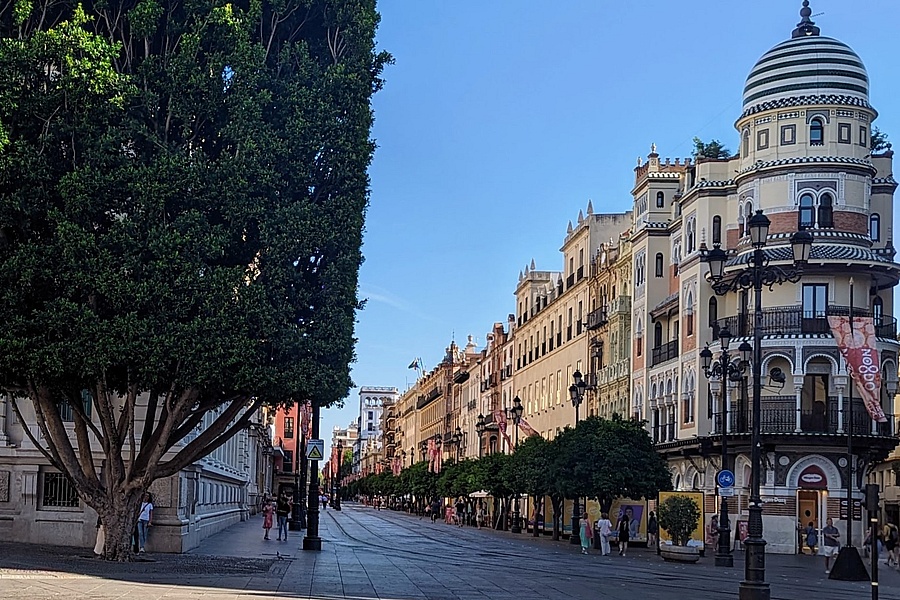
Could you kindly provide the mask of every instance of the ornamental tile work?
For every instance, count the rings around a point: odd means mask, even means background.
[[[10,471],[0,471],[0,502],[9,502],[10,498]]]

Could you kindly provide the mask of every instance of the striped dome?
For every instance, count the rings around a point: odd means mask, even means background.
[[[745,111],[763,103],[805,96],[842,96],[850,102],[861,101],[863,105],[868,105],[868,76],[861,59],[849,46],[837,40],[817,35],[818,27],[816,33],[793,38],[777,45],[762,56],[754,66],[746,81],[743,96],[743,107]]]

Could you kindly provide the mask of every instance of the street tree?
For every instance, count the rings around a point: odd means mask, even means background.
[[[510,462],[510,455],[502,453],[494,453],[483,457],[477,461],[475,477],[476,489],[488,492],[493,498],[493,509],[492,514],[501,516],[496,522],[496,529],[506,529],[507,520],[506,516],[509,510],[510,497],[515,492],[509,480],[510,470],[508,466]]]
[[[367,170],[373,154],[371,95],[381,87],[380,71],[390,57],[374,50],[375,0],[252,0],[177,2],[170,0],[17,0],[0,4],[0,288],[4,326],[0,332],[0,388],[11,396],[19,422],[36,421],[39,435],[24,428],[32,443],[72,482],[81,500],[98,512],[107,531],[106,558],[127,560],[142,493],[157,479],[170,476],[226,443],[262,405],[279,406],[310,398],[320,407],[340,401],[349,391],[362,231],[368,192]],[[61,406],[74,415],[71,425],[62,421]],[[24,418],[25,402],[36,418]]]
[[[511,487],[518,492],[524,493],[532,498],[536,505],[553,492],[554,488],[552,484],[553,472],[552,468],[554,447],[552,443],[540,436],[534,435],[525,439],[511,456],[509,463],[509,477]],[[532,533],[535,537],[539,535],[536,513],[535,522]]]

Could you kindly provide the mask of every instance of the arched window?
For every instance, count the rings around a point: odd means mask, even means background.
[[[818,217],[818,227],[823,228],[829,228],[833,227],[833,200],[831,194],[825,193],[819,198]]]
[[[656,207],[659,208],[664,208],[664,192],[660,191],[656,193]]]
[[[880,242],[880,216],[878,213],[874,213],[870,216],[869,225],[869,234],[872,241],[876,242]]]
[[[883,301],[880,296],[875,296],[872,303],[872,308],[874,323],[877,327],[883,325]]]
[[[659,278],[663,276],[663,253],[657,253],[655,257],[655,276]]]
[[[663,332],[661,322],[656,322],[654,329],[654,347],[660,347],[662,344],[662,338]]]
[[[815,118],[810,121],[809,130],[809,135],[810,145],[824,145],[824,125],[822,120],[818,118]]]
[[[692,293],[689,292],[686,299],[686,308],[685,312],[686,328],[686,335],[691,337],[694,333],[694,321],[693,298]]]
[[[752,216],[752,202],[746,202],[744,209],[744,230],[743,234],[746,236],[750,235],[750,220]]]
[[[717,215],[713,217],[712,226],[712,240],[713,244],[721,244],[721,217]]]
[[[749,130],[744,130],[742,138],[742,158],[745,158],[749,156],[750,144],[750,134]]]
[[[715,328],[717,319],[718,321],[717,312],[717,301],[716,297],[710,297],[708,306],[709,320],[709,326]]]
[[[686,255],[690,255],[695,249],[696,227],[696,221],[694,218],[690,218],[687,223],[686,240]]]
[[[798,219],[798,227],[802,228],[814,227],[815,214],[813,200],[813,195],[806,193],[801,196],[800,201],[800,205]]]

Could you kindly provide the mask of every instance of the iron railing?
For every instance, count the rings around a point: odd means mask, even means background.
[[[830,305],[823,311],[809,311],[800,306],[788,306],[764,308],[762,312],[762,335],[829,334],[831,330],[827,316],[850,316],[850,307]],[[720,330],[728,329],[732,336],[745,337],[753,335],[753,313],[735,315],[716,320],[713,324],[713,338],[717,337]],[[897,339],[897,319],[886,315],[874,315],[871,311],[853,308],[853,317],[869,317],[874,319],[876,336],[888,339]]]
[[[673,340],[662,345],[652,349],[651,366],[653,366],[676,358],[678,354],[678,340]]]

